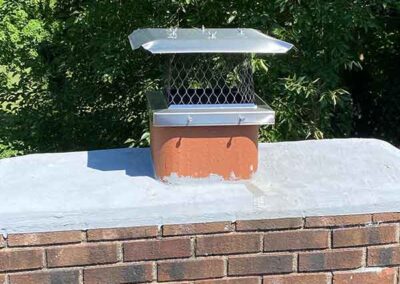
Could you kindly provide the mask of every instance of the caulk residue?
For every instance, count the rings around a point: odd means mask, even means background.
[[[173,173],[169,176],[164,178],[165,182],[173,186],[174,185],[189,185],[187,184],[194,185],[203,185],[213,183],[223,183],[225,179],[221,176],[215,174],[211,174],[210,176],[202,178],[185,177],[181,177],[176,174],[177,173]]]

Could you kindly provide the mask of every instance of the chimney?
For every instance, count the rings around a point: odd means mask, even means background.
[[[165,180],[173,176],[199,178],[215,175],[227,179],[249,179],[258,168],[258,131],[260,125],[274,125],[275,112],[254,92],[253,71],[251,61],[251,54],[258,53],[264,54],[285,53],[292,48],[291,44],[269,37],[254,29],[203,29],[161,29],[140,29],[133,32],[129,37],[132,48],[136,49],[141,47],[154,54],[161,54],[166,60],[164,84],[160,89],[147,94],[150,115],[151,147],[154,169],[158,178]]]

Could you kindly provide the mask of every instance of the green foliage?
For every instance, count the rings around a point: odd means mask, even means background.
[[[385,2],[382,5],[381,12],[375,17],[378,23],[380,28],[371,30],[364,34],[364,45],[359,48],[363,68],[354,72],[344,72],[343,77],[344,81],[352,95],[354,103],[354,117],[353,121],[354,135],[366,137],[374,137],[386,140],[400,147],[400,118],[399,114],[400,108],[400,69],[399,65],[400,51],[400,1],[396,1],[391,5]]]
[[[278,90],[271,103],[273,108],[279,110],[277,114],[277,126],[271,130],[268,128],[263,128],[261,137],[265,140],[307,139],[311,138],[320,139],[327,137],[334,137],[340,132],[345,133],[349,133],[349,118],[351,102],[349,97],[349,93],[343,89],[338,89],[328,90],[323,88],[318,79],[313,81],[309,81],[304,77],[297,78],[296,75],[282,78],[280,84],[277,84]],[[337,109],[340,113],[335,113]],[[343,121],[338,120],[343,119]]]
[[[349,136],[360,125],[359,112],[371,122],[376,114],[368,112],[369,106],[380,107],[381,101],[390,111],[382,108],[383,118],[375,122],[377,130],[362,135],[377,135],[396,143],[400,142],[398,126],[390,123],[384,127],[400,104],[398,82],[394,78],[398,68],[393,58],[398,58],[399,26],[393,19],[399,19],[399,1],[382,0],[324,1],[279,0],[265,1],[241,0],[150,0],[130,1],[108,0],[103,1],[87,0],[0,0],[0,110],[0,157],[32,152],[64,151],[127,146],[147,146],[149,141],[148,119],[144,94],[159,83],[162,58],[131,50],[127,37],[134,29],[146,27],[201,27],[252,27],[295,44],[295,49],[286,55],[255,57],[253,61],[257,91],[277,112],[276,126],[261,129],[261,141],[312,139]],[[374,103],[366,105],[357,89],[360,84],[365,86],[365,92]],[[365,71],[370,77],[369,82],[354,82],[351,77]],[[353,97],[358,100],[353,108]]]

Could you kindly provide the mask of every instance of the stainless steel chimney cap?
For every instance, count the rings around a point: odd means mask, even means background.
[[[210,29],[204,28],[149,28],[136,30],[128,37],[133,50],[142,47],[154,54],[192,53],[261,53],[265,54],[278,53],[285,53],[291,49],[293,45],[266,35],[255,29],[241,28],[236,29],[224,28],[214,28]]]

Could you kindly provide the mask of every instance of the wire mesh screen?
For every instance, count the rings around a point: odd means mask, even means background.
[[[169,58],[165,89],[168,105],[188,105],[211,104],[243,104],[254,103],[255,99],[254,88],[253,75],[250,56],[241,54],[175,54]]]

